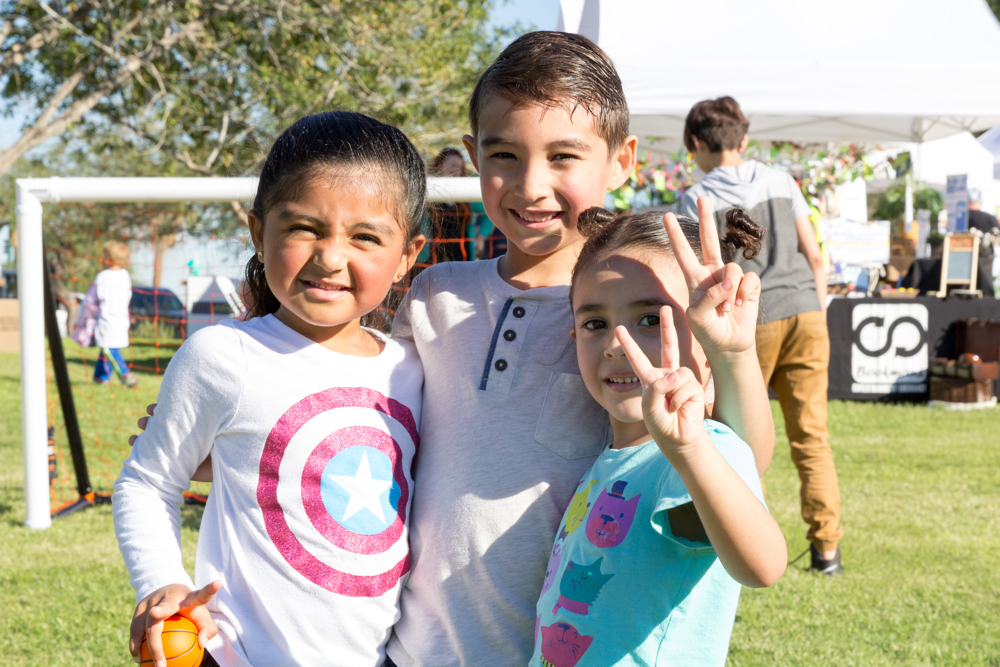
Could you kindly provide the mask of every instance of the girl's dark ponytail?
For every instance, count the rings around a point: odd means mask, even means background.
[[[733,207],[726,212],[727,233],[722,242],[730,252],[730,258],[725,259],[730,262],[736,255],[737,250],[742,249],[744,258],[749,259],[756,257],[760,250],[764,234],[764,230],[751,218],[747,211],[739,207]]]
[[[267,283],[263,264],[255,253],[249,260],[245,268],[244,290],[246,294],[248,305],[247,319],[255,317],[260,317],[277,312],[281,304],[271,291]]]
[[[615,214],[601,207],[592,207],[579,214],[578,219],[578,229],[583,236],[588,238],[600,231],[616,220]]]

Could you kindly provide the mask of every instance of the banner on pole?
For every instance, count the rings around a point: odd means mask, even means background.
[[[948,232],[964,232],[968,230],[968,205],[967,174],[947,176],[946,195],[946,200],[948,227]]]

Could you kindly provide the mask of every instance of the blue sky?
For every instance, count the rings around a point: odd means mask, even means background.
[[[518,20],[527,27],[532,26],[537,29],[555,29],[558,19],[559,4],[557,0],[497,0],[491,23],[496,26],[509,25]],[[15,109],[14,115],[9,118],[5,117],[0,113],[0,149],[10,146],[19,138],[21,127],[27,109],[21,110]],[[0,111],[4,109],[4,103],[0,100]]]
[[[558,20],[559,0],[510,0],[506,3],[502,0],[496,0],[496,5],[491,22],[495,25],[507,25],[519,20],[526,25],[533,24],[534,28],[542,30],[555,30]]]

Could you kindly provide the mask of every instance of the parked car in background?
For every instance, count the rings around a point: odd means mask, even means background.
[[[181,339],[185,338],[187,331],[187,314],[183,303],[173,291],[162,287],[140,286],[133,285],[130,306],[130,320],[133,337],[144,338],[168,337]]]

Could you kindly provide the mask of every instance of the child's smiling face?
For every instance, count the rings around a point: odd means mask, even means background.
[[[688,304],[688,290],[679,267],[672,256],[632,248],[619,251],[591,265],[577,278],[573,288],[574,335],[581,374],[588,389],[597,402],[608,411],[612,419],[625,423],[643,422],[641,401],[642,387],[613,332],[617,326],[624,326],[655,368],[661,366],[660,307],[672,307],[674,324],[677,331],[681,365],[690,369],[705,382],[701,369],[707,368],[704,352],[691,333],[685,315]]]
[[[262,251],[268,286],[281,305],[276,316],[290,327],[316,341],[329,340],[345,330],[358,328],[361,317],[379,306],[393,284],[412,264],[422,245],[422,237],[408,247],[402,225],[385,205],[385,195],[361,178],[349,173],[321,174],[299,187],[297,199],[280,203],[267,213],[263,224],[252,216],[250,226],[256,248]]]
[[[521,253],[532,256],[547,256],[578,243],[581,239],[576,227],[578,215],[589,207],[602,206],[607,191],[618,187],[628,178],[634,163],[634,137],[611,157],[607,142],[597,133],[594,117],[580,106],[572,113],[562,106],[516,105],[495,96],[483,108],[479,118],[479,137],[465,136],[465,144],[480,175],[484,207],[490,218]]]

